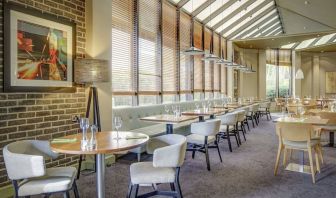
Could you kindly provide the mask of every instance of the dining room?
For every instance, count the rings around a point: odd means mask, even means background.
[[[333,0],[320,1],[316,0],[67,0],[2,0],[0,6],[0,81],[0,198],[15,197],[98,197],[124,197],[131,198],[154,197],[200,198],[233,197],[241,198],[250,197],[334,197],[336,193],[335,133],[336,129],[336,28],[334,8],[336,4]]]

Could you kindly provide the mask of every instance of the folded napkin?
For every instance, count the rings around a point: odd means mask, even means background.
[[[77,138],[71,138],[67,139],[63,138],[56,138],[52,140],[51,143],[72,143],[77,141]]]
[[[145,139],[148,137],[146,136],[126,136],[126,140],[137,139]]]

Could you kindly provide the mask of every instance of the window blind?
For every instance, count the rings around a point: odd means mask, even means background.
[[[191,17],[188,15],[182,12],[180,12],[180,25],[179,29],[180,47],[180,92],[183,93],[191,93],[192,89],[192,84],[191,82],[192,78],[192,73],[191,60],[192,56],[186,55],[184,55],[183,51],[187,49],[191,46],[190,40],[191,34]]]
[[[225,67],[221,67],[221,74],[220,81],[221,79],[221,84],[220,89],[221,87],[221,93],[223,94],[227,94],[227,86],[226,82],[227,78],[226,79],[227,75],[227,68]],[[227,59],[226,52],[226,41],[222,36],[220,39],[220,50],[224,57],[224,59]]]
[[[138,69],[139,85],[138,83],[139,94],[154,95],[159,94],[161,90],[161,71],[160,62],[159,55],[160,57],[159,42],[159,17],[160,5],[158,0],[149,1],[147,0],[138,0],[139,28],[139,46],[138,50],[139,58]]]
[[[213,64],[213,86],[214,92],[219,92],[220,90],[220,79],[221,71],[220,69],[221,65],[215,64]],[[220,57],[220,48],[219,50],[220,44],[220,36],[218,34],[214,33],[213,36],[213,51],[214,55]]]
[[[176,22],[177,18],[176,7],[165,1],[164,1],[162,5],[162,40],[163,38],[162,45],[163,43],[162,50],[162,82],[163,94],[177,94],[178,85],[177,72],[178,72],[177,67],[177,56],[176,51],[177,45],[177,26]]]
[[[209,62],[210,61],[205,61],[204,64],[204,88],[206,92],[214,91],[213,90],[213,61]],[[212,32],[208,28],[204,27],[204,49],[207,55],[208,54],[210,53],[211,41]]]
[[[133,0],[113,0],[112,13],[112,84],[114,95],[134,95],[135,91],[134,80],[135,70],[133,58],[133,6]]]
[[[194,75],[194,91],[197,92],[202,92],[203,90],[203,64],[202,59],[203,55],[195,55],[194,58],[194,69],[193,67]],[[202,40],[202,26],[200,23],[196,22],[194,22],[194,43],[195,47],[200,48],[198,49],[203,49]]]
[[[279,66],[291,66],[292,62],[291,64],[291,50],[285,50],[279,49]]]

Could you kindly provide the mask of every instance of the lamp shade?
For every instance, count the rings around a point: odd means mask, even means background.
[[[107,60],[97,59],[76,59],[74,62],[75,78],[75,82],[78,83],[84,83],[103,82],[109,82],[109,65]]]
[[[302,70],[300,69],[298,69],[295,75],[295,79],[304,79],[304,75]]]

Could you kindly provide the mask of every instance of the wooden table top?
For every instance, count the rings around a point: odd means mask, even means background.
[[[182,115],[193,116],[208,116],[218,114],[224,113],[229,111],[229,109],[221,109],[217,108],[215,109],[211,109],[208,111],[206,111],[206,112],[201,109],[199,110],[188,111],[182,112]]]
[[[52,143],[50,144],[53,151],[60,153],[71,154],[96,154],[113,153],[132,149],[140,146],[145,143],[149,140],[149,136],[145,134],[135,132],[119,131],[119,137],[122,139],[116,139],[117,135],[117,131],[111,131],[107,132],[98,132],[96,136],[97,140],[97,147],[92,150],[82,150],[81,145],[82,133],[62,137],[62,139],[71,139],[76,138],[77,140],[76,142],[58,143]],[[139,139],[133,139],[137,137],[146,137]],[[90,137],[91,133],[88,133],[88,137]]]
[[[317,125],[327,125],[329,120],[327,119],[322,119],[318,116],[306,116],[302,118],[290,117],[281,117],[274,120],[274,122],[278,122],[293,123],[301,123]]]
[[[174,115],[170,115],[167,114],[163,115],[159,115],[151,116],[140,118],[140,120],[153,122],[168,123],[175,124],[187,121],[193,120],[199,118],[196,116],[183,116],[183,115],[179,117],[175,117]]]
[[[287,104],[287,107],[314,107],[317,105],[315,104]]]
[[[336,99],[334,98],[320,98],[315,100],[319,101],[336,101]]]
[[[335,117],[336,116],[336,112],[334,112],[329,109],[311,109],[308,111],[315,114],[323,112],[331,113],[335,113]]]

